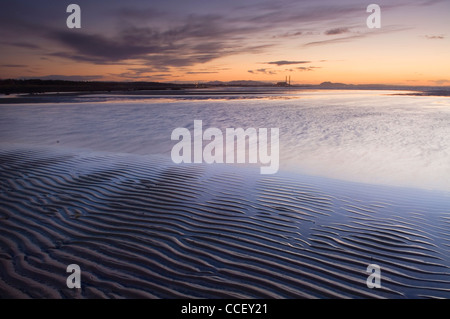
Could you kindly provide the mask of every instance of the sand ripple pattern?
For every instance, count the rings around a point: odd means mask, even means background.
[[[354,184],[308,177],[278,174],[274,176],[259,175],[256,170],[226,166],[176,165],[163,158],[102,153],[86,154],[40,148],[16,148],[0,150],[0,297],[5,298],[450,298],[450,199],[449,194]],[[79,264],[82,272],[82,289],[72,290],[66,287],[66,266],[73,263]],[[369,290],[366,285],[368,264],[379,264],[382,270],[382,288]]]

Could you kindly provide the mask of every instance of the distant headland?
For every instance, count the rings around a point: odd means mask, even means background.
[[[372,90],[387,90],[414,91],[409,95],[427,96],[425,95],[444,96],[450,96],[450,86],[415,86],[372,84],[350,84],[327,82],[323,82],[320,84],[303,84],[291,85],[287,82],[280,82],[276,83],[257,81],[231,81],[227,82],[217,81],[213,81],[201,83],[174,83],[152,82],[120,82],[86,81],[51,80],[31,79],[6,79],[0,81],[0,94],[6,95],[15,94],[24,94],[37,95],[49,93],[72,94],[84,93],[103,93],[136,94],[144,91],[149,94],[163,92],[168,95],[175,94],[183,94],[179,92],[188,89],[196,89],[234,87],[264,87],[271,88],[280,87],[287,88],[291,87],[301,89],[331,89]]]

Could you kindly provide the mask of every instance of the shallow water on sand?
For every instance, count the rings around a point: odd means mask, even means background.
[[[393,96],[390,91],[315,91],[295,90],[277,94],[262,94],[257,89],[254,95],[240,95],[239,91],[226,95],[169,96],[162,99],[142,96],[135,100],[132,96],[103,96],[102,102],[93,102],[97,96],[87,96],[85,100],[90,102],[40,104],[0,105],[0,143],[19,143],[52,146],[60,148],[80,148],[118,153],[149,154],[161,154],[169,156],[171,148],[177,143],[169,138],[176,127],[186,127],[192,131],[194,120],[202,120],[204,129],[215,126],[223,131],[227,128],[280,128],[280,170],[367,183],[402,186],[450,191],[450,99],[446,97]]]

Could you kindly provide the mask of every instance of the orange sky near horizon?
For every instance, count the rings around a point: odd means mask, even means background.
[[[369,29],[366,24],[366,3],[348,0],[338,5],[334,1],[324,0],[311,3],[304,1],[283,1],[284,6],[274,6],[267,2],[252,1],[245,7],[237,1],[222,3],[212,1],[207,6],[198,1],[188,1],[191,5],[174,0],[152,3],[136,0],[117,4],[108,10],[101,10],[100,1],[95,4],[79,0],[82,11],[82,29],[68,29],[64,22],[69,14],[65,12],[65,4],[50,7],[50,2],[41,1],[42,6],[33,8],[34,2],[7,3],[2,5],[2,34],[0,69],[0,78],[55,78],[79,80],[125,81],[197,82],[241,80],[275,82],[283,81],[289,75],[293,84],[317,84],[325,81],[360,84],[423,85],[450,85],[450,24],[447,17],[450,7],[450,1],[414,1],[404,2],[380,1],[382,26],[378,29]],[[35,25],[29,16],[34,11],[37,20]]]

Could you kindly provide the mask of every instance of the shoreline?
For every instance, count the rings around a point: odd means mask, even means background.
[[[163,98],[214,98],[238,96],[242,98],[248,97],[253,98],[265,97],[273,95],[278,96],[288,95],[297,92],[324,91],[411,91],[407,93],[395,93],[390,95],[395,96],[420,96],[424,97],[428,96],[445,97],[450,97],[450,88],[446,87],[442,88],[430,87],[400,87],[396,86],[376,87],[332,87],[310,86],[292,86],[288,87],[260,86],[255,87],[239,86],[224,86],[220,87],[194,88],[196,87],[178,88],[169,87],[162,89],[112,90],[63,91],[47,91],[31,93],[20,92],[0,95],[0,104],[49,103],[74,103],[86,101],[89,102],[91,98],[96,98],[98,102],[105,101],[110,97],[116,97],[121,96],[136,99],[143,99],[150,98],[154,99]]]

